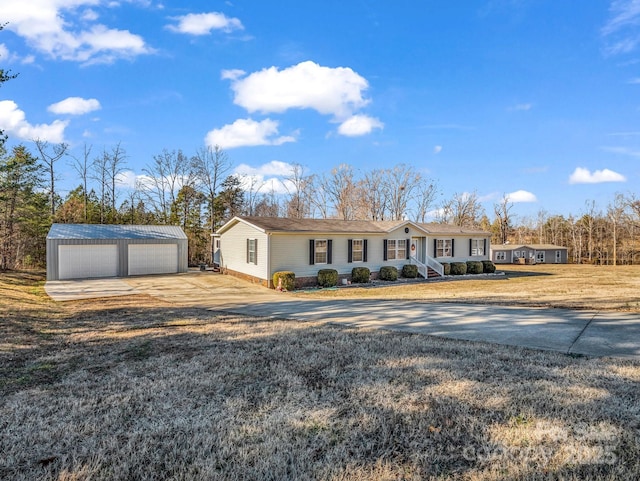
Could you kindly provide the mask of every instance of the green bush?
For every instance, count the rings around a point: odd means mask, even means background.
[[[465,262],[452,262],[450,265],[450,271],[451,275],[462,275],[466,274],[467,270],[467,263]]]
[[[354,283],[368,283],[370,279],[370,269],[366,267],[356,267],[352,269],[351,280]]]
[[[450,275],[451,273],[451,268],[450,263],[444,262],[440,264],[444,265],[443,266],[443,275]]]
[[[482,261],[483,267],[483,273],[493,273],[496,271],[496,267],[494,263],[492,261],[488,260],[484,260]]]
[[[483,265],[481,261],[467,261],[467,268],[466,270],[468,274],[479,274],[483,273]]]
[[[402,277],[407,278],[417,278],[418,274],[418,267],[415,265],[411,264],[407,264],[402,267]]]
[[[318,277],[318,284],[322,287],[333,287],[337,285],[338,281],[338,274],[337,270],[333,269],[322,269],[318,271],[317,279]]]
[[[280,271],[274,273],[272,279],[274,288],[278,288],[281,279],[281,286],[283,290],[289,291],[293,291],[295,288],[295,273],[290,271]]]
[[[396,267],[392,266],[383,266],[382,268],[381,266],[379,273],[379,277],[381,280],[392,281],[396,281],[398,278],[398,271]]]

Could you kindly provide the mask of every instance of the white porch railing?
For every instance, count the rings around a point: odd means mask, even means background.
[[[428,278],[428,268],[432,269],[435,272],[440,276],[444,276],[444,269],[443,265],[431,257],[427,256],[425,264],[414,257],[411,257],[411,263],[416,265],[418,268],[418,273],[426,279]]]

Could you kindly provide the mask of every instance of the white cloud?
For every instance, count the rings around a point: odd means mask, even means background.
[[[127,170],[116,175],[116,183],[121,186],[133,189],[136,187],[137,183],[143,176],[138,176],[134,171]]]
[[[520,103],[522,104],[517,104],[508,108],[508,110],[513,111],[529,111],[534,106],[530,103]]]
[[[153,49],[146,44],[143,38],[126,30],[112,29],[100,24],[92,24],[97,18],[97,13],[81,8],[102,5],[116,8],[118,4],[107,3],[103,0],[31,0],[27,2],[18,2],[14,0],[0,0],[0,10],[7,28],[23,38],[34,49],[56,59],[82,62],[86,64],[97,63],[109,63],[121,58],[132,58],[139,55],[152,53]]]
[[[605,25],[602,30],[602,35],[609,35],[627,27],[633,27],[637,26],[640,19],[640,3],[636,0],[613,0],[610,7],[610,11],[612,15]]]
[[[443,147],[440,145],[436,145],[435,147],[434,145],[433,152],[434,154],[438,154],[442,151]]]
[[[10,100],[0,101],[0,129],[4,130],[9,136],[13,135],[23,140],[31,140],[38,139],[56,143],[64,142],[64,131],[69,122],[67,121],[56,120],[49,124],[42,124],[32,125],[26,119],[25,113],[19,109],[17,104]]]
[[[217,145],[225,149],[246,146],[269,145],[280,145],[287,142],[295,142],[295,136],[278,136],[278,122],[270,119],[266,119],[260,122],[249,119],[238,119],[232,124],[226,125],[219,129],[214,129],[207,133],[205,140],[206,145],[211,146]]]
[[[511,203],[526,203],[537,202],[537,198],[535,194],[524,190],[519,190],[505,195]]]
[[[245,75],[247,73],[243,70],[239,69],[231,69],[227,70],[223,70],[221,73],[221,79],[226,80],[235,80]]]
[[[55,114],[82,115],[97,110],[101,109],[101,105],[97,99],[85,99],[78,97],[69,97],[61,101],[50,105],[47,110]]]
[[[339,120],[344,120],[370,102],[362,96],[369,86],[366,79],[347,67],[330,68],[321,66],[311,61],[306,61],[280,71],[277,67],[271,67],[250,74],[243,78],[234,78],[231,87],[234,92],[234,103],[244,108],[249,112],[281,113],[291,109],[312,109],[324,115],[332,115]]]
[[[577,167],[569,178],[569,184],[589,184],[609,182],[626,182],[626,178],[622,175],[608,169],[598,170],[591,172],[585,168]]]
[[[610,55],[615,55],[628,53],[634,51],[640,43],[640,37],[637,32],[637,27],[640,22],[640,1],[636,0],[612,0],[610,8],[610,18],[601,30],[602,36],[608,39],[608,41],[605,52]]]
[[[616,154],[629,156],[634,157],[640,157],[640,151],[631,149],[626,147],[602,147],[602,150],[612,153]]]
[[[169,25],[165,28],[173,32],[194,35],[206,35],[210,34],[212,30],[221,30],[228,33],[234,30],[242,30],[244,28],[240,20],[236,18],[230,18],[222,13],[216,12],[209,13],[189,14],[177,17],[172,17],[172,20],[177,20],[177,25]]]
[[[240,164],[233,172],[241,175],[264,176],[290,176],[294,168],[290,163],[274,160],[256,167],[249,166],[248,164]]]
[[[262,193],[269,193],[284,194],[293,191],[294,187],[292,183],[286,179],[293,172],[293,166],[285,162],[274,160],[267,163],[254,167],[245,164],[241,164],[234,170],[234,174],[240,178],[242,186],[246,190],[252,189],[254,191]]]
[[[363,114],[358,114],[350,117],[341,124],[338,129],[338,133],[342,135],[352,137],[365,135],[371,133],[375,129],[382,129],[385,125],[377,119]]]

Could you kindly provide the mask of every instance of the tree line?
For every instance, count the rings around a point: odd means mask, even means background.
[[[244,215],[301,218],[337,218],[347,220],[396,220],[409,219],[419,222],[432,221],[464,227],[479,228],[492,232],[492,244],[520,244],[543,243],[569,247],[569,259],[574,263],[629,264],[638,263],[638,239],[640,216],[640,201],[632,195],[617,194],[605,209],[599,209],[593,201],[586,202],[584,211],[576,216],[551,215],[541,210],[535,218],[519,218],[512,214],[513,204],[506,195],[494,205],[492,219],[487,215],[476,193],[459,193],[437,202],[438,188],[435,182],[408,165],[399,164],[391,168],[358,172],[348,164],[341,164],[325,173],[309,175],[301,164],[293,164],[278,185],[267,184],[257,176],[232,174],[232,162],[220,147],[202,148],[190,156],[179,150],[163,150],[146,165],[132,187],[123,180],[127,172],[127,153],[120,143],[94,154],[92,145],[85,145],[80,157],[70,156],[67,144],[53,144],[35,139],[33,153],[23,144],[7,152],[0,145],[0,270],[43,266],[45,262],[45,237],[52,223],[127,224],[165,224],[181,226],[187,235],[190,265],[211,261],[211,234],[234,215]],[[59,163],[65,158],[77,175],[78,185],[63,197],[57,192]]]
[[[410,219],[420,223],[428,220],[465,227],[481,228],[492,233],[492,243],[544,243],[567,246],[571,261],[605,264],[633,264],[638,262],[637,248],[640,219],[640,201],[631,194],[618,194],[603,210],[588,200],[582,213],[565,217],[540,211],[536,217],[518,219],[512,212],[513,204],[506,195],[494,205],[492,221],[485,211],[476,192],[455,193],[452,197],[436,202],[439,191],[435,182],[407,164],[361,172],[344,163],[322,174],[309,174],[301,164],[292,164],[278,185],[265,183],[259,176],[233,174],[231,160],[220,147],[201,148],[191,157],[180,150],[164,149],[147,164],[133,186],[126,186],[127,152],[120,143],[98,152],[86,143],[80,157],[71,156],[66,143],[53,144],[40,139],[33,139],[33,153],[24,145],[15,146],[8,152],[5,148],[7,137],[0,130],[0,270],[44,266],[46,259],[46,235],[52,223],[129,224],[168,224],[181,226],[187,235],[189,264],[211,261],[211,234],[234,215],[270,216],[275,217],[360,219],[377,221]],[[62,197],[58,189],[60,164],[63,160],[69,162],[78,179],[78,186]],[[0,69],[0,85],[16,77],[12,72]]]

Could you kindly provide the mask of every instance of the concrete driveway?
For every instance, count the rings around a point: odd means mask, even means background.
[[[309,299],[304,294],[280,293],[233,278],[209,273],[192,272],[180,275],[137,277],[111,280],[129,286],[133,293],[145,293],[179,305],[252,315],[301,320],[327,321],[357,327],[390,329],[464,340],[480,341],[557,351],[569,354],[622,357],[640,359],[640,318],[637,314],[602,311],[580,311],[557,309],[510,307],[475,304],[443,303],[397,300],[383,300]]]

